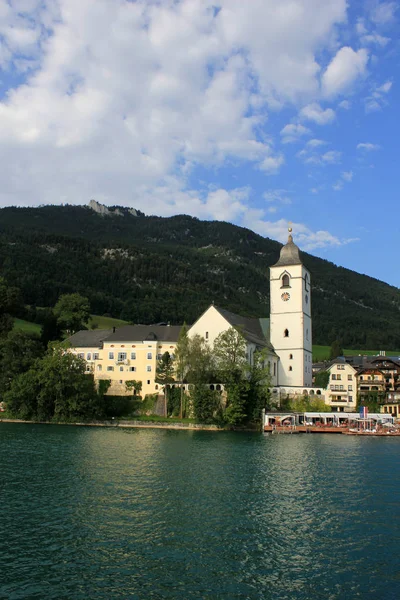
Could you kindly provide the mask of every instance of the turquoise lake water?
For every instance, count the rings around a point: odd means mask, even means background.
[[[161,599],[325,599],[399,600],[400,592],[400,439],[365,438],[323,435],[266,436],[257,434],[142,430],[124,430],[0,423],[0,600]]]

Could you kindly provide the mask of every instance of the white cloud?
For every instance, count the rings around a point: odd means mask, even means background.
[[[381,47],[385,47],[390,41],[390,38],[381,35],[377,33],[372,33],[363,36],[360,38],[362,43],[365,45],[371,44],[372,45],[376,45]]]
[[[306,251],[312,251],[316,249],[330,247],[339,247],[355,241],[357,239],[341,239],[327,231],[323,230],[313,231],[303,223],[291,223],[295,243]],[[288,236],[288,222],[283,219],[273,222],[263,220],[263,212],[258,210],[248,211],[243,224],[261,234],[278,240],[283,243],[286,243]]]
[[[280,134],[282,138],[282,142],[285,144],[287,143],[291,143],[299,141],[301,137],[306,135],[310,135],[311,133],[310,129],[300,124],[288,124],[281,130]]]
[[[280,168],[285,162],[283,155],[280,155],[274,156],[268,156],[260,163],[259,168],[266,173],[270,174],[274,174],[278,172]]]
[[[390,79],[383,84],[379,86],[373,86],[370,95],[365,98],[365,109],[366,113],[368,113],[381,110],[388,104],[387,95],[390,91],[393,83]]]
[[[284,163],[284,155],[274,152],[267,119],[269,107],[291,106],[319,94],[319,66],[316,54],[325,47],[329,53],[336,25],[346,21],[346,0],[332,0],[322,11],[318,10],[321,0],[281,0],[278,8],[274,0],[217,0],[180,0],[175,2],[90,0],[46,2],[42,0],[17,0],[8,3],[0,1],[0,67],[20,72],[20,81],[0,100],[0,203],[83,202],[92,196],[109,203],[134,204],[146,210],[138,189],[164,188],[173,176],[179,176],[184,188],[186,176],[199,165],[214,169],[230,161],[251,163],[267,174],[276,173]],[[169,212],[166,206],[159,211]]]
[[[365,143],[360,143],[357,145],[357,149],[362,150],[369,151],[373,151],[381,149],[379,148],[381,147],[377,144],[375,144],[368,142],[363,142]]]
[[[329,151],[324,154],[321,157],[322,162],[329,164],[336,164],[340,162],[341,156],[341,152],[337,151]]]
[[[338,105],[338,107],[344,110],[349,110],[351,107],[351,102],[347,100],[342,100]]]
[[[323,92],[326,97],[331,97],[348,90],[357,79],[365,75],[368,61],[368,53],[366,49],[361,49],[355,52],[350,46],[345,46],[340,49],[327,67],[322,77],[322,88]]]
[[[334,120],[335,116],[335,112],[330,108],[323,110],[318,103],[314,102],[302,108],[300,112],[300,117],[304,120],[312,121],[320,125],[324,125],[330,123]]]
[[[313,154],[302,156],[297,156],[303,159],[305,164],[319,166],[324,166],[336,164],[340,164],[341,152],[331,151],[322,155]]]
[[[392,85],[392,81],[389,80],[377,88],[377,92],[380,93],[388,93],[391,89]]]
[[[314,148],[319,147],[323,145],[326,145],[327,143],[326,141],[319,139],[314,138],[310,140],[309,140],[306,145],[308,147]]]
[[[263,193],[263,198],[268,202],[272,202],[280,204],[288,205],[292,203],[291,199],[288,195],[287,191],[283,189],[276,189],[274,190],[269,190]]]
[[[351,171],[343,171],[341,174],[341,178],[331,187],[336,191],[341,191],[343,188],[345,183],[349,183],[352,181],[353,177],[353,172]]]
[[[393,21],[397,10],[398,6],[396,2],[377,2],[373,9],[372,9],[370,17],[373,22],[379,25],[384,25]]]

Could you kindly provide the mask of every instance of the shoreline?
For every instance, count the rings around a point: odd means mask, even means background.
[[[18,423],[29,424],[52,425],[81,426],[79,427],[109,427],[126,429],[133,428],[181,430],[193,430],[222,432],[231,431],[261,432],[260,430],[252,429],[243,429],[229,430],[211,424],[189,423],[168,423],[160,422],[128,421],[124,420],[118,421],[114,420],[108,421],[80,422],[54,422],[16,419],[0,418],[0,423]]]

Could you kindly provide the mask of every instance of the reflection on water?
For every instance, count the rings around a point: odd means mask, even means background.
[[[30,598],[58,600],[92,599],[205,598],[280,599],[399,599],[400,593],[398,558],[400,549],[398,440],[341,436],[267,436],[248,434],[146,430],[125,430],[4,424],[0,424],[0,599],[15,600]]]

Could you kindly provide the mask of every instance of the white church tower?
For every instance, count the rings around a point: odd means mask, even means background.
[[[310,274],[301,261],[299,254],[299,248],[295,245],[289,227],[289,235],[287,244],[282,247],[279,260],[276,264],[270,267],[270,341],[279,357],[278,378],[278,386],[283,387],[312,387],[312,335]]]

